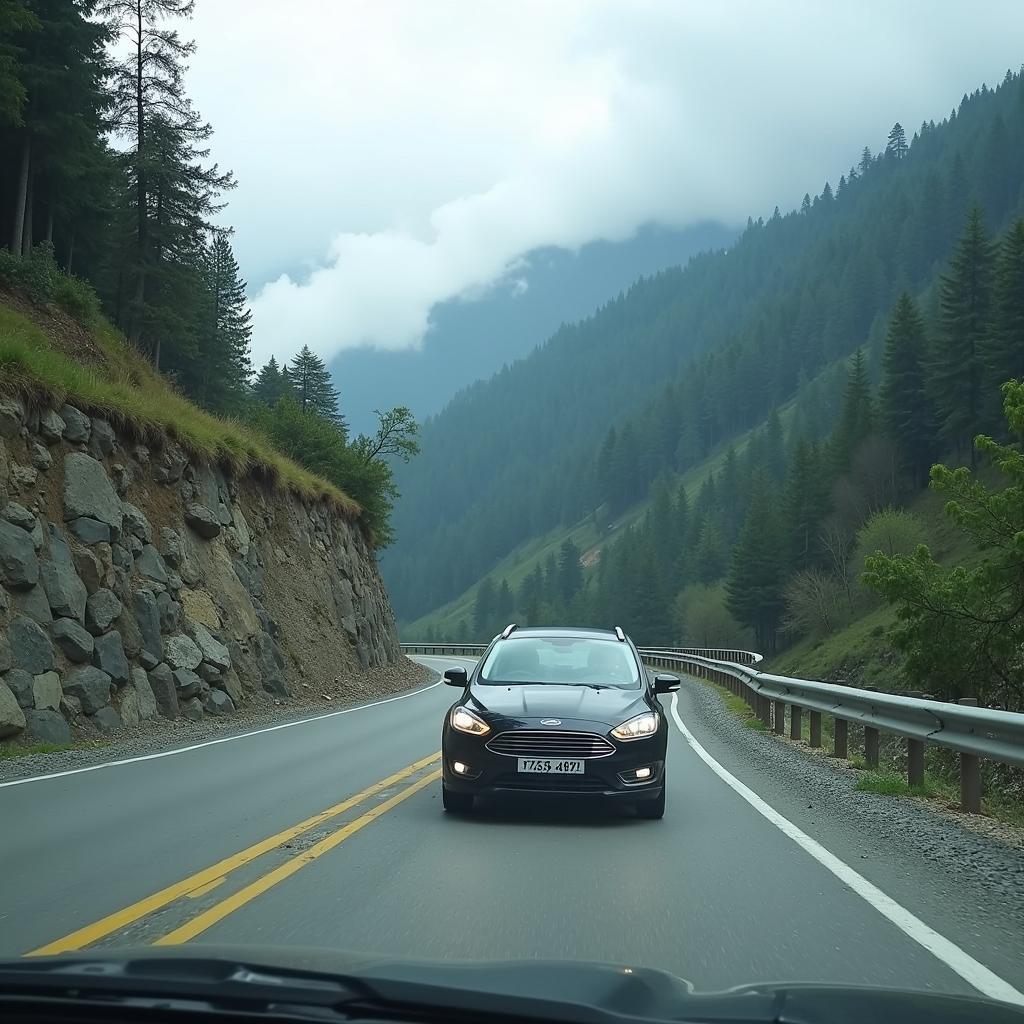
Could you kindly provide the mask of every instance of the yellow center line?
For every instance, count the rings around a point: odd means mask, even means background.
[[[284,863],[184,924],[154,941],[155,946],[174,945],[184,943],[205,931],[226,917],[337,846],[397,805],[440,778],[442,772],[438,769],[393,796],[318,842],[305,852],[296,855]]]
[[[295,825],[261,841],[141,900],[30,952],[25,956],[41,956],[81,949],[214,882],[258,858],[361,803],[370,797],[406,779],[439,759],[441,752],[436,752],[377,782],[351,797]]]

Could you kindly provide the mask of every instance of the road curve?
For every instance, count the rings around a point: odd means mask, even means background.
[[[676,707],[690,740],[674,724],[670,741],[668,807],[664,821],[646,821],[589,807],[510,805],[485,808],[464,819],[442,814],[437,767],[441,719],[454,691],[437,685],[374,706],[188,750],[177,755],[0,788],[0,957],[47,948],[105,947],[166,941],[303,944],[426,957],[591,959],[665,968],[706,989],[769,979],[895,985],[964,993],[1002,984],[1005,999],[1024,990],[1024,921],[982,920],[935,879],[936,865],[906,846],[878,845],[853,824],[825,821],[793,790],[786,791],[726,742],[701,712],[701,683],[686,682]],[[728,777],[862,879],[942,942],[927,942],[880,909],[737,790]],[[437,670],[460,659],[417,658]],[[885,853],[866,859],[865,848]]]

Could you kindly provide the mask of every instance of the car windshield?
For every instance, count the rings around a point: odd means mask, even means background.
[[[627,644],[613,639],[561,637],[519,637],[498,641],[491,650],[481,670],[480,681],[484,684],[542,683],[580,685],[595,685],[631,689],[639,688],[640,677],[634,656]]]

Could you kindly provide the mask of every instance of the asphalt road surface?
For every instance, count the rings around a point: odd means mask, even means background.
[[[868,858],[873,840],[853,823],[825,820],[734,750],[696,711],[698,682],[686,682],[677,699],[668,758],[670,784],[666,819],[652,822],[586,805],[520,803],[487,807],[464,819],[442,814],[438,770],[441,719],[456,692],[440,684],[358,709],[105,768],[0,785],[0,956],[146,943],[294,944],[437,958],[568,958],[665,968],[706,990],[757,981],[797,980],[890,985],[1024,999],[1024,921],[979,919],[952,894],[938,900],[932,865],[914,852]],[[421,658],[438,671],[460,659]]]

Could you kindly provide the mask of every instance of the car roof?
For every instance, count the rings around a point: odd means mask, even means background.
[[[617,640],[616,633],[612,629],[546,626],[547,627],[530,627],[518,628],[506,639],[555,637],[566,638],[583,638],[607,640]]]

